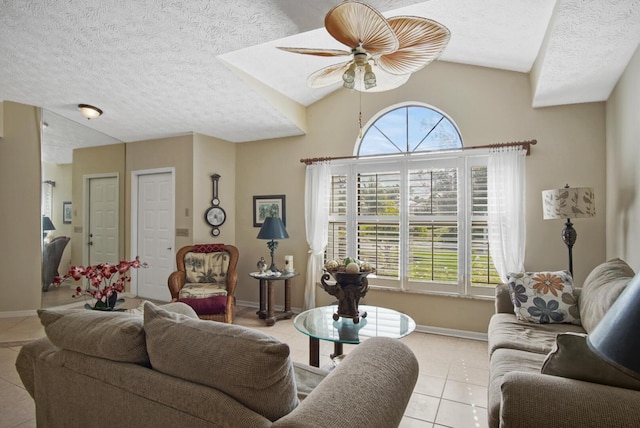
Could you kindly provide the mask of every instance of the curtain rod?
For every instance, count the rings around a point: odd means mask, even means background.
[[[521,146],[527,151],[527,156],[530,156],[531,145],[537,145],[537,139],[533,139],[531,140],[525,141],[501,143],[479,146],[464,147],[456,149],[448,149],[427,151],[418,153],[434,153],[451,151],[496,148],[504,147]],[[300,159],[300,162],[309,165],[318,162],[337,160],[367,158],[372,157],[395,156],[402,154],[408,154],[406,153],[391,153],[393,154],[353,156],[331,157],[319,157]]]

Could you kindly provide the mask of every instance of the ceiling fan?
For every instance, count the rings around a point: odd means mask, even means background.
[[[426,18],[411,16],[398,16],[387,19],[373,7],[359,1],[346,1],[334,7],[326,14],[324,24],[330,35],[343,44],[348,46],[350,50],[279,47],[279,49],[294,53],[330,57],[352,56],[351,60],[325,67],[311,74],[306,82],[313,88],[319,88],[343,81],[343,87],[360,91],[379,92],[394,89],[405,83],[411,75],[438,57],[447,45],[450,38],[450,31],[440,23]]]

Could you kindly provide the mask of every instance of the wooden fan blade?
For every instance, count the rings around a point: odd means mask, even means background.
[[[401,16],[390,18],[388,22],[395,32],[400,44],[399,49],[394,52],[381,56],[378,60],[378,65],[389,73],[401,75],[416,72],[438,57],[447,45],[450,39],[450,32],[447,27],[435,21],[423,17]]]
[[[354,89],[359,91],[368,93],[373,92],[382,92],[398,88],[408,81],[411,75],[410,74],[402,75],[390,74],[379,67],[373,66],[372,69],[376,77],[376,86],[368,89],[365,88],[364,83],[364,68],[360,67],[356,67],[355,84]]]
[[[342,81],[342,76],[348,68],[352,61],[348,61],[343,63],[331,65],[318,70],[310,75],[307,80],[308,86],[312,88],[319,88],[331,85]]]
[[[327,49],[302,48],[290,47],[277,47],[278,49],[289,52],[293,53],[311,55],[328,57],[339,56],[347,56],[351,55],[351,52],[343,50]]]
[[[380,55],[398,50],[399,43],[395,33],[385,18],[376,10],[370,6],[360,2],[348,1],[339,4],[329,11],[325,17],[325,26],[328,32],[338,41],[353,49],[361,45],[370,55]]]

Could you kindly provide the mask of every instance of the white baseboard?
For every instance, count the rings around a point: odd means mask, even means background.
[[[4,311],[0,312],[0,318],[24,317],[36,316],[37,314],[36,309],[32,309],[34,310],[12,311]]]
[[[37,316],[37,308],[32,310],[14,311],[6,311],[0,312],[0,318],[25,317],[33,316]],[[56,306],[56,309],[63,308],[61,309],[74,308],[79,308],[84,306],[85,302],[83,301],[79,301],[73,303],[62,305]]]
[[[482,341],[487,341],[489,336],[485,333],[482,333],[470,331],[453,329],[449,329],[440,327],[417,325],[415,331],[423,333],[435,334],[460,338]]]
[[[422,325],[417,325],[415,331],[423,333],[435,334],[474,340],[484,341],[488,341],[488,335],[485,333],[481,333],[469,331]],[[0,318],[37,316],[36,310],[25,310],[23,311],[16,311],[0,312]],[[259,306],[258,302],[251,301],[237,300],[236,304],[240,306],[258,308]],[[84,305],[84,301],[60,306],[58,308],[70,308],[81,307]],[[285,308],[281,305],[275,305],[274,309],[277,311],[281,311]],[[296,314],[302,312],[302,308],[292,308],[292,311]],[[131,293],[123,293],[124,297],[134,297]]]
[[[483,341],[487,341],[489,336],[485,333],[482,333],[464,330],[450,329],[439,327],[421,325],[417,325],[415,331],[425,333],[441,335],[467,339]],[[235,303],[240,306],[258,308],[259,306],[258,302],[238,300]],[[302,308],[291,308],[295,315],[302,312]],[[274,308],[277,311],[281,311],[285,308],[281,305],[275,305]]]

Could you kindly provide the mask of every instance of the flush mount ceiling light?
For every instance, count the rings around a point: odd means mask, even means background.
[[[103,114],[102,110],[96,107],[86,104],[80,104],[79,103],[78,108],[83,116],[87,118],[88,120],[97,118]]]
[[[308,85],[313,88],[319,88],[342,81],[345,88],[361,91],[376,92],[394,89],[405,83],[412,74],[439,57],[449,42],[450,32],[444,25],[426,18],[411,16],[398,16],[387,19],[373,7],[357,1],[344,1],[329,11],[325,17],[325,28],[333,38],[347,46],[349,50],[279,47],[279,49],[293,53],[329,57],[352,57],[347,61],[325,67],[308,76]]]

